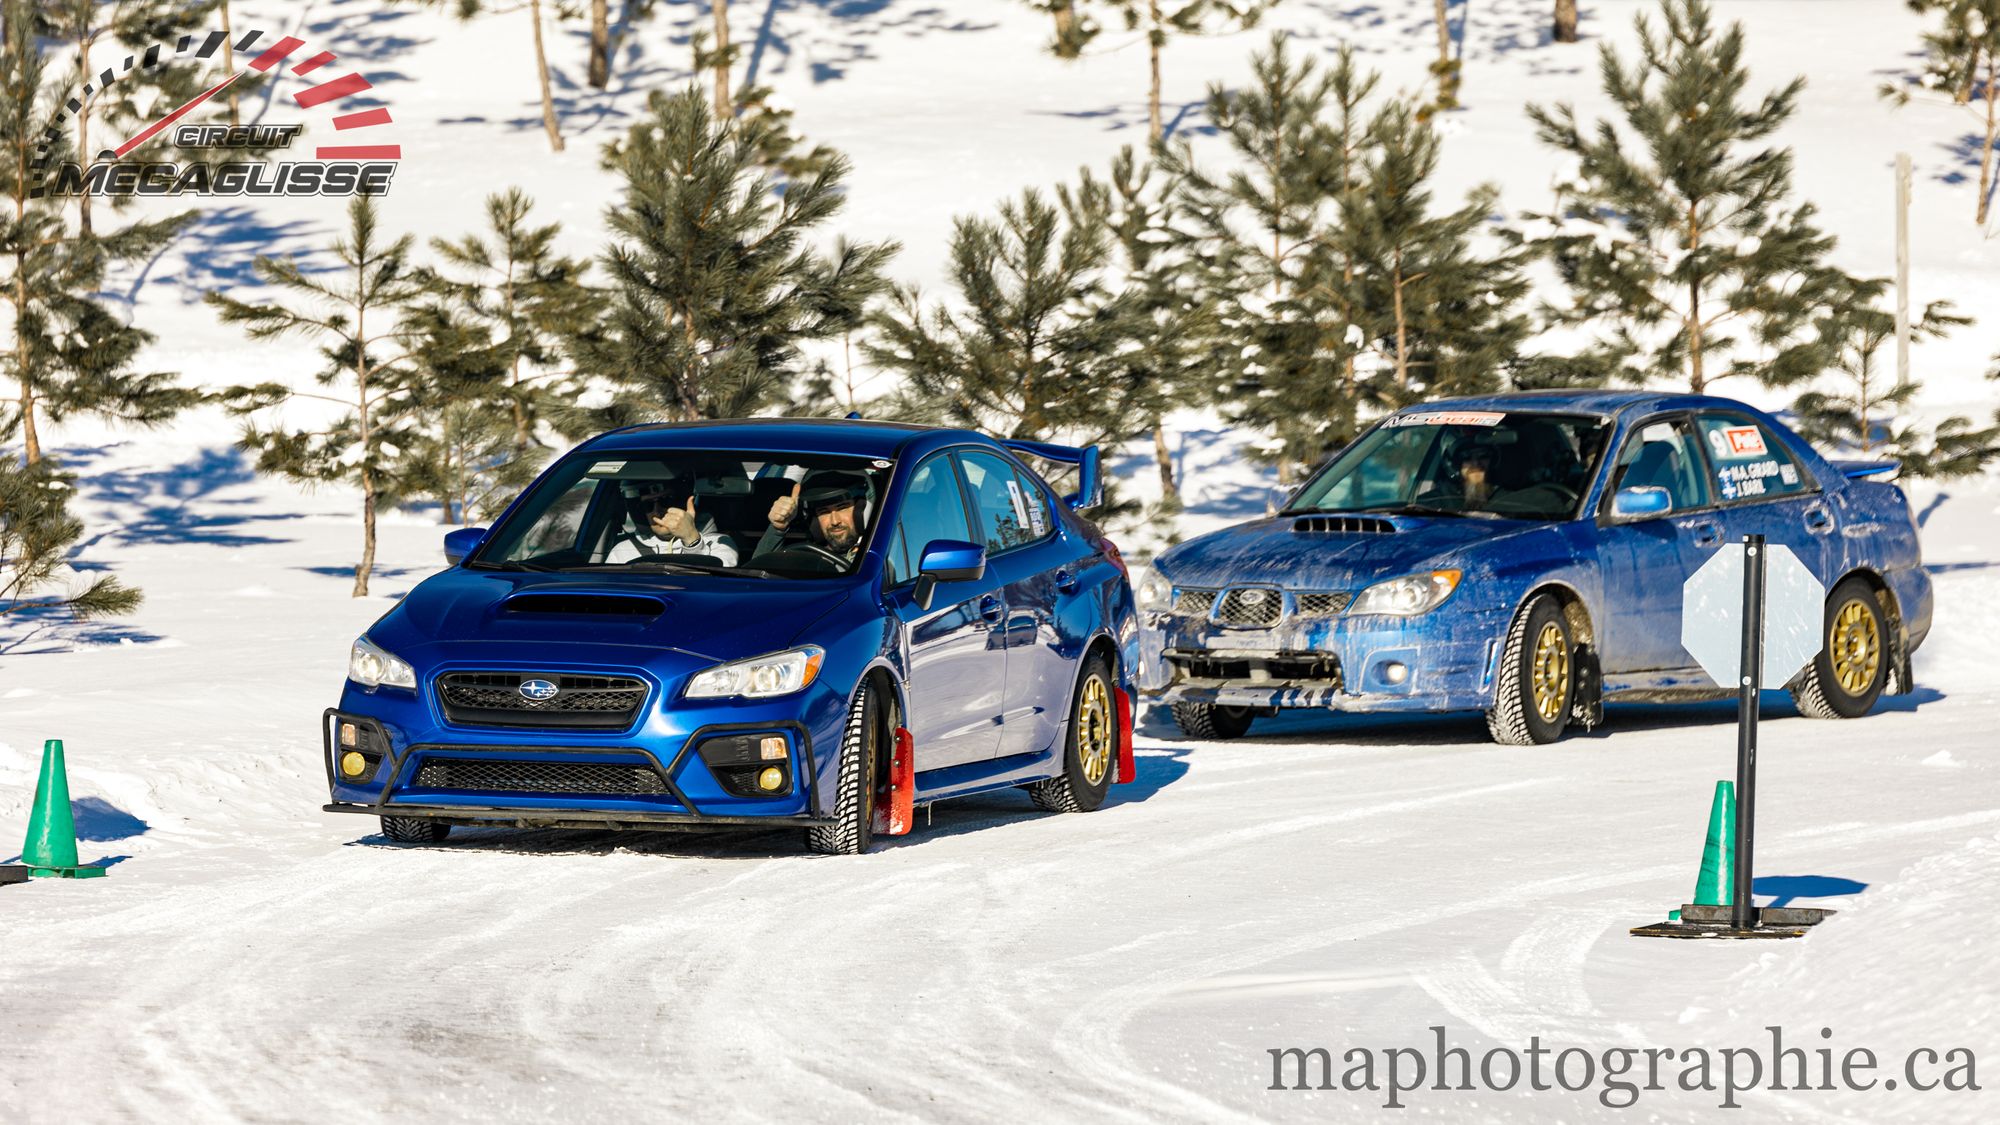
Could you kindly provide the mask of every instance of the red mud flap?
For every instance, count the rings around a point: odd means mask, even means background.
[[[1136,779],[1136,765],[1134,749],[1134,724],[1133,707],[1130,695],[1122,689],[1114,689],[1118,714],[1118,760],[1116,781],[1121,784],[1130,783]]]
[[[894,732],[894,743],[888,776],[883,787],[878,791],[873,820],[873,831],[877,834],[895,836],[907,834],[913,825],[914,771],[913,738],[907,728],[897,727]]]

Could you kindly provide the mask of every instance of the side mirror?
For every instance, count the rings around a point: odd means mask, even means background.
[[[1672,509],[1671,496],[1667,490],[1659,487],[1642,486],[1618,490],[1613,499],[1612,513],[1615,517],[1623,519],[1652,517],[1665,514]]]
[[[486,536],[488,529],[480,527],[470,527],[452,530],[444,536],[444,552],[447,565],[457,565],[464,558],[476,550]]]
[[[913,592],[915,603],[926,611],[931,608],[935,587],[942,582],[977,580],[983,577],[986,565],[986,551],[984,546],[964,541],[934,540],[925,547],[920,556],[919,573]]]

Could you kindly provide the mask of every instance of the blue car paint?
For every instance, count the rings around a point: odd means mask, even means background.
[[[1828,588],[1849,575],[1864,574],[1889,589],[1902,669],[1898,679],[1907,690],[1907,658],[1929,631],[1932,598],[1907,500],[1895,485],[1850,478],[1770,415],[1736,401],[1708,396],[1594,391],[1524,393],[1459,399],[1406,408],[1404,415],[1448,409],[1592,415],[1615,426],[1576,519],[1548,522],[1386,515],[1392,534],[1299,533],[1292,515],[1255,520],[1188,541],[1161,553],[1154,566],[1177,590],[1260,586],[1281,592],[1285,616],[1271,629],[1233,627],[1190,616],[1147,614],[1138,677],[1143,694],[1164,701],[1274,708],[1313,707],[1362,711],[1452,711],[1491,709],[1506,628],[1532,594],[1556,589],[1581,605],[1602,664],[1604,696],[1693,693],[1716,689],[1679,644],[1682,582],[1721,544],[1755,532],[1792,549]],[[1819,489],[1791,499],[1745,501],[1621,525],[1599,520],[1616,455],[1630,431],[1666,415],[1717,410],[1749,417],[1775,433]],[[1165,660],[1169,649],[1215,655],[1328,654],[1339,659],[1340,686],[1181,683]],[[1442,605],[1414,617],[1355,614],[1306,619],[1295,612],[1298,592],[1358,593],[1370,584],[1435,569],[1460,569],[1463,579]],[[1410,670],[1402,683],[1392,683],[1383,670],[1393,660]]]
[[[623,450],[741,450],[766,454],[835,454],[897,461],[861,562],[852,576],[788,580],[627,574],[570,574],[472,569],[460,562],[422,582],[367,631],[369,641],[413,665],[418,689],[346,683],[336,712],[376,722],[390,742],[385,765],[363,783],[347,783],[327,761],[333,809],[395,815],[400,807],[454,808],[508,822],[559,821],[562,813],[631,814],[633,823],[744,819],[813,823],[831,815],[845,716],[864,676],[885,671],[916,742],[916,801],[921,803],[1022,784],[1060,773],[1071,701],[1087,652],[1105,650],[1117,685],[1129,692],[1138,649],[1135,610],[1122,565],[1094,527],[1060,502],[1052,505],[1053,533],[1037,542],[991,555],[981,580],[939,583],[930,609],[917,607],[910,585],[884,590],[885,553],[903,494],[911,468],[933,452],[972,448],[1021,464],[997,443],[978,433],[860,422],[828,423],[748,421],[623,429],[584,443],[555,465]],[[448,723],[433,686],[440,675],[457,670],[636,676],[647,685],[647,697],[628,729],[604,731],[465,726]],[[416,783],[426,759],[496,753],[508,760],[655,764],[682,797],[550,796],[420,788]],[[695,734],[718,727],[787,737],[796,784],[779,797],[737,797],[726,792],[693,749]],[[801,692],[773,699],[685,699],[687,681],[709,667],[805,644],[825,650],[818,677]],[[506,599],[527,592],[644,595],[669,607],[655,619],[505,614]],[[954,761],[934,762],[923,737],[992,702],[983,748]],[[912,641],[928,632],[947,636],[963,658],[952,675],[934,675],[912,662]],[[1022,736],[1002,745],[1002,712],[1017,716]],[[981,599],[998,602],[997,626],[979,614]],[[454,551],[475,550],[464,532],[454,532]],[[495,525],[505,522],[523,502],[519,497]]]

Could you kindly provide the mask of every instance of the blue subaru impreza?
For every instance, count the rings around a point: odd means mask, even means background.
[[[424,581],[355,642],[341,704],[324,715],[329,811],[374,815],[395,841],[440,842],[454,824],[593,827],[803,826],[815,851],[858,854],[875,834],[907,832],[914,805],[1001,788],[1023,786],[1042,809],[1090,811],[1132,773],[1130,681],[1138,637],[1132,595],[1117,548],[1077,512],[1099,500],[1097,450],[994,440],[976,433],[871,422],[744,421],[634,427],[594,438],[554,463],[494,524],[446,536],[448,569]],[[1024,457],[1075,468],[1078,491],[1060,498]]]
[[[1896,468],[1891,462],[1829,463],[1776,419],[1734,400],[1703,396],[1598,391],[1519,393],[1409,407],[1385,418],[1314,474],[1276,515],[1197,538],[1165,551],[1140,583],[1142,691],[1169,703],[1181,728],[1200,738],[1240,737],[1256,716],[1287,708],[1406,712],[1485,711],[1493,738],[1512,745],[1553,741],[1571,724],[1595,725],[1607,698],[1696,698],[1719,691],[1682,646],[1682,584],[1723,544],[1755,532],[1789,548],[1828,589],[1823,651],[1788,685],[1802,713],[1821,718],[1861,716],[1890,684],[1910,690],[1910,654],[1926,638],[1933,605],[1912,515],[1900,488],[1864,478]]]

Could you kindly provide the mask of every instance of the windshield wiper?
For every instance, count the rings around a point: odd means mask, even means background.
[[[478,569],[508,571],[525,571],[545,573],[557,573],[558,568],[542,564],[516,560],[501,562],[476,562],[466,564],[471,568]]]

